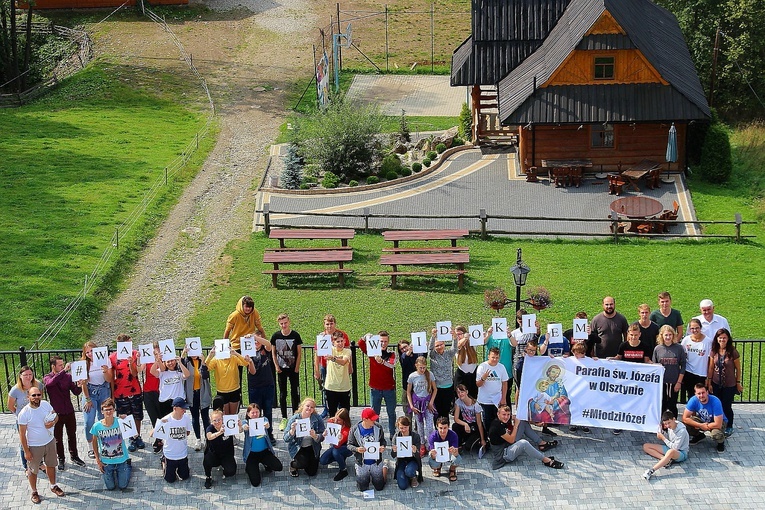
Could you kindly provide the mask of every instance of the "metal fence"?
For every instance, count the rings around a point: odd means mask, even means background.
[[[38,380],[42,380],[43,375],[49,372],[49,359],[53,356],[61,356],[66,362],[80,360],[81,350],[77,349],[27,351],[23,346],[17,351],[0,351],[0,394],[2,398],[0,409],[4,413],[10,413],[7,403],[8,392],[16,382],[19,368],[24,365],[32,367]],[[759,376],[765,356],[765,339],[748,340],[736,340],[736,347],[740,355],[743,377],[744,393],[735,397],[735,404],[765,403],[765,391]],[[351,404],[355,407],[370,405],[368,386],[368,357],[362,352],[356,343],[352,341],[351,346],[353,372],[351,376]],[[314,345],[304,345],[300,374],[301,398],[312,396],[321,406],[321,385],[314,375]],[[401,403],[403,396],[400,365],[396,364],[397,392]],[[242,390],[243,396],[247,395],[247,381],[244,377]],[[480,359],[486,359],[482,347],[478,348]],[[73,400],[75,409],[79,410],[79,401]],[[288,391],[288,404],[291,409],[291,404]],[[204,356],[208,353],[210,349],[204,349]],[[276,400],[273,408],[279,408]],[[392,349],[397,347],[391,343]]]

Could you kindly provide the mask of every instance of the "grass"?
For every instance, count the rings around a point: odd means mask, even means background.
[[[0,175],[3,191],[0,197],[0,349],[31,345],[61,312],[82,287],[85,276],[93,271],[117,227],[140,202],[153,183],[164,174],[164,168],[183,151],[206,121],[207,112],[192,110],[156,96],[122,81],[131,70],[100,61],[73,77],[56,90],[36,103],[19,109],[6,109],[0,112],[0,151],[4,159]],[[118,253],[106,266],[94,294],[89,296],[60,334],[55,345],[68,346],[79,344],[88,337],[99,310],[117,290],[123,272],[137,255],[201,164],[213,144],[209,138],[202,140],[200,150],[187,168],[160,190],[157,197],[130,233],[121,237]]]

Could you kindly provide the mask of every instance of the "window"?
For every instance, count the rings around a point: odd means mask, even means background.
[[[591,147],[596,148],[614,148],[614,135],[613,126],[609,124],[605,125],[598,124],[591,127]]]
[[[615,57],[595,57],[594,62],[594,78],[597,80],[610,80],[614,79],[614,69]]]

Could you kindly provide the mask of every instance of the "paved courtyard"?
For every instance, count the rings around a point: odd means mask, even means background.
[[[492,471],[488,457],[479,461],[475,455],[467,455],[457,482],[450,484],[445,477],[435,479],[426,468],[424,482],[416,489],[400,490],[390,478],[385,489],[375,495],[375,501],[364,500],[355,485],[353,475],[338,483],[332,481],[336,468],[322,468],[316,477],[310,478],[303,473],[295,480],[286,471],[265,475],[261,487],[251,488],[241,461],[241,442],[236,449],[239,471],[233,479],[224,481],[216,469],[213,474],[214,486],[210,491],[203,488],[202,452],[189,451],[192,479],[170,485],[162,481],[159,458],[148,449],[133,454],[133,476],[130,487],[125,493],[105,491],[97,467],[86,455],[82,416],[78,414],[79,452],[88,465],[82,468],[70,465],[57,479],[68,496],[58,499],[49,491],[47,479],[40,477],[38,488],[43,498],[41,508],[115,509],[130,508],[261,508],[373,508],[539,508],[570,509],[614,508],[666,509],[682,507],[712,509],[761,509],[765,485],[764,469],[765,431],[762,422],[765,405],[736,405],[736,431],[727,443],[727,450],[720,455],[708,439],[692,447],[688,462],[659,471],[649,483],[640,476],[653,461],[641,451],[642,442],[655,440],[654,434],[627,432],[615,437],[609,430],[593,429],[593,434],[571,433],[565,428],[558,428],[560,446],[550,453],[567,464],[562,471],[553,471],[536,461],[522,457],[498,471]],[[18,459],[18,437],[12,414],[0,415],[0,484],[5,508],[30,508],[29,489]],[[288,466],[288,456],[283,440],[275,444],[281,463]],[[354,423],[359,419],[360,409],[353,409]],[[148,430],[148,422],[144,422],[143,429]]]

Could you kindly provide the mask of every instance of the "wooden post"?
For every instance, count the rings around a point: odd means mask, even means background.
[[[481,226],[480,228],[481,232],[481,238],[482,240],[486,240],[487,234],[487,228],[486,230],[487,222],[487,218],[486,209],[480,209],[479,211],[479,215]]]
[[[271,234],[270,233],[270,221],[269,204],[267,203],[263,205],[264,226],[264,230],[267,235]]]
[[[742,217],[740,213],[735,213],[735,223],[736,235],[735,242],[739,243],[740,241],[741,243],[741,231]]]
[[[370,208],[366,206],[363,210],[365,226],[365,230],[364,228],[365,233],[368,233],[369,229],[369,220]]]
[[[619,224],[617,212],[613,211],[611,213],[611,227],[614,237],[614,242],[618,242],[618,230]]]

